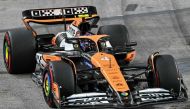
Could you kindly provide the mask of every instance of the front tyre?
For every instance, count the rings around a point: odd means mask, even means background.
[[[64,101],[66,97],[67,97],[75,93],[76,88],[75,85],[76,85],[75,80],[75,75],[73,69],[71,65],[65,62],[61,61],[50,61],[48,65],[44,74],[43,79],[43,92],[44,98],[46,102],[49,106],[50,107],[55,107],[57,106],[58,108],[61,107],[61,101]]]
[[[181,76],[178,71],[177,66],[173,57],[174,56],[168,55],[156,55],[153,60],[152,62],[153,62],[151,66],[152,66],[152,72],[149,73],[148,77],[149,81],[149,85],[150,87],[154,87],[163,88],[169,90],[171,92],[175,93],[176,97],[180,95],[179,94],[181,90],[181,79],[180,81]]]
[[[54,108],[56,108],[56,106],[53,100],[52,85],[52,78],[49,72],[47,72],[44,74],[43,83],[43,89],[42,87],[43,91],[44,98],[49,107]]]

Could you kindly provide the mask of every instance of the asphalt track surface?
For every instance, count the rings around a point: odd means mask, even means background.
[[[32,0],[28,1],[24,0],[17,0],[13,1],[9,0],[0,0],[0,32],[1,30],[0,37],[0,109],[48,109],[48,107],[43,99],[42,90],[33,83],[31,79],[31,74],[27,74],[11,75],[7,73],[3,65],[2,48],[4,31],[22,26],[21,20],[21,10],[30,8],[53,7],[59,7],[63,4],[67,4],[69,6],[83,5],[87,5],[92,4],[96,6],[102,18],[99,23],[99,25],[118,24],[125,24],[129,31],[130,39],[138,43],[137,47],[135,47],[138,53],[137,57],[134,63],[145,63],[149,55],[154,52],[158,51],[162,54],[172,54],[176,59],[179,69],[179,71],[183,73],[185,83],[190,90],[190,55],[189,36],[190,28],[189,24],[190,20],[190,13],[189,15],[190,7],[190,2],[185,3],[185,0],[181,0],[184,2],[179,2],[179,0],[172,0],[176,2],[171,3],[164,0],[162,2],[158,2],[157,5],[153,5],[153,7],[149,7],[150,4],[157,4],[150,0],[150,1],[146,8],[143,2],[139,1],[140,6],[133,12],[126,12],[126,4],[134,2],[131,1],[137,1],[139,0],[109,0],[109,4],[107,0],[104,1],[100,0],[90,0],[88,1],[84,0],[78,1],[72,0],[64,1],[60,3],[56,0],[53,2],[49,0],[46,5],[38,0]],[[190,109],[190,104],[189,99],[187,102],[181,103],[173,103],[158,105],[151,106],[148,108],[159,109]],[[106,7],[109,12],[102,8],[103,6]],[[155,8],[158,4],[162,7]],[[188,91],[188,95],[190,96],[190,91]],[[110,7],[110,5],[114,5],[114,7]]]

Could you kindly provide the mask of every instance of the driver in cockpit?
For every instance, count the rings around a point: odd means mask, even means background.
[[[82,36],[87,36],[94,35],[90,32],[91,28],[91,27],[89,23],[82,19],[81,19],[74,21],[68,26],[66,31],[65,32],[61,32],[56,35],[52,40],[53,45],[55,45],[59,47],[64,47],[66,51],[67,50],[73,50],[74,48],[73,49],[73,44],[70,44],[66,42],[66,38],[72,38]]]

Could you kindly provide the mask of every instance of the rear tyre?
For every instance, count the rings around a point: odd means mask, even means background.
[[[129,42],[129,37],[127,28],[123,25],[117,24],[119,25],[109,25],[101,26],[98,31],[98,34],[105,34],[110,35],[110,42],[113,48],[126,47],[126,46]]]
[[[35,71],[36,64],[35,57],[36,50],[35,49],[36,45],[35,44],[35,40],[31,31],[24,29],[14,29],[14,30],[6,32],[4,38],[3,47],[3,51],[4,63],[6,68],[8,72],[8,73],[12,74],[25,73],[30,73]]]
[[[97,34],[106,34],[110,36],[109,39],[110,42],[113,48],[113,51],[115,55],[114,55],[117,60],[119,64],[124,65],[128,64],[133,60],[128,61],[126,60],[126,56],[128,52],[130,52],[134,51],[134,49],[130,47],[127,47],[127,46],[130,42],[129,38],[129,34],[127,28],[123,25],[118,24],[116,25],[109,25],[101,26],[99,29]]]
[[[180,87],[180,76],[178,72],[178,71],[174,58],[170,55],[157,55],[156,57],[155,55],[154,62],[154,71],[149,75],[150,79],[151,80],[149,84],[151,84],[152,87],[156,87],[163,88],[175,93],[177,97],[178,95],[179,97]]]
[[[64,100],[64,98],[69,96],[75,93],[75,82],[74,73],[72,68],[71,65],[68,64],[62,61],[56,61],[52,62],[49,62],[49,67],[48,65],[47,71],[44,75],[43,84],[43,93],[45,100],[50,107],[55,107],[55,104],[57,104],[56,100],[54,99],[54,95],[55,96],[61,100]],[[53,83],[57,84],[59,87],[58,91],[59,89],[58,95],[60,96],[56,96],[55,92],[52,89],[52,85]],[[45,80],[49,80],[48,82]],[[48,79],[49,78],[51,79]],[[51,91],[48,91],[49,90]],[[59,104],[58,105],[59,107]]]

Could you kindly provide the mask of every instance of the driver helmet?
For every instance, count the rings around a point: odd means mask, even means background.
[[[73,37],[82,36],[89,32],[91,30],[91,26],[90,25],[88,21],[87,23],[84,19],[80,20],[82,19],[78,20],[76,20],[72,22],[73,23],[69,25],[67,29],[67,30]]]
[[[74,26],[76,25],[70,24],[67,28],[68,33],[72,36],[69,37],[76,37],[80,36],[80,29],[79,31],[78,27]]]

